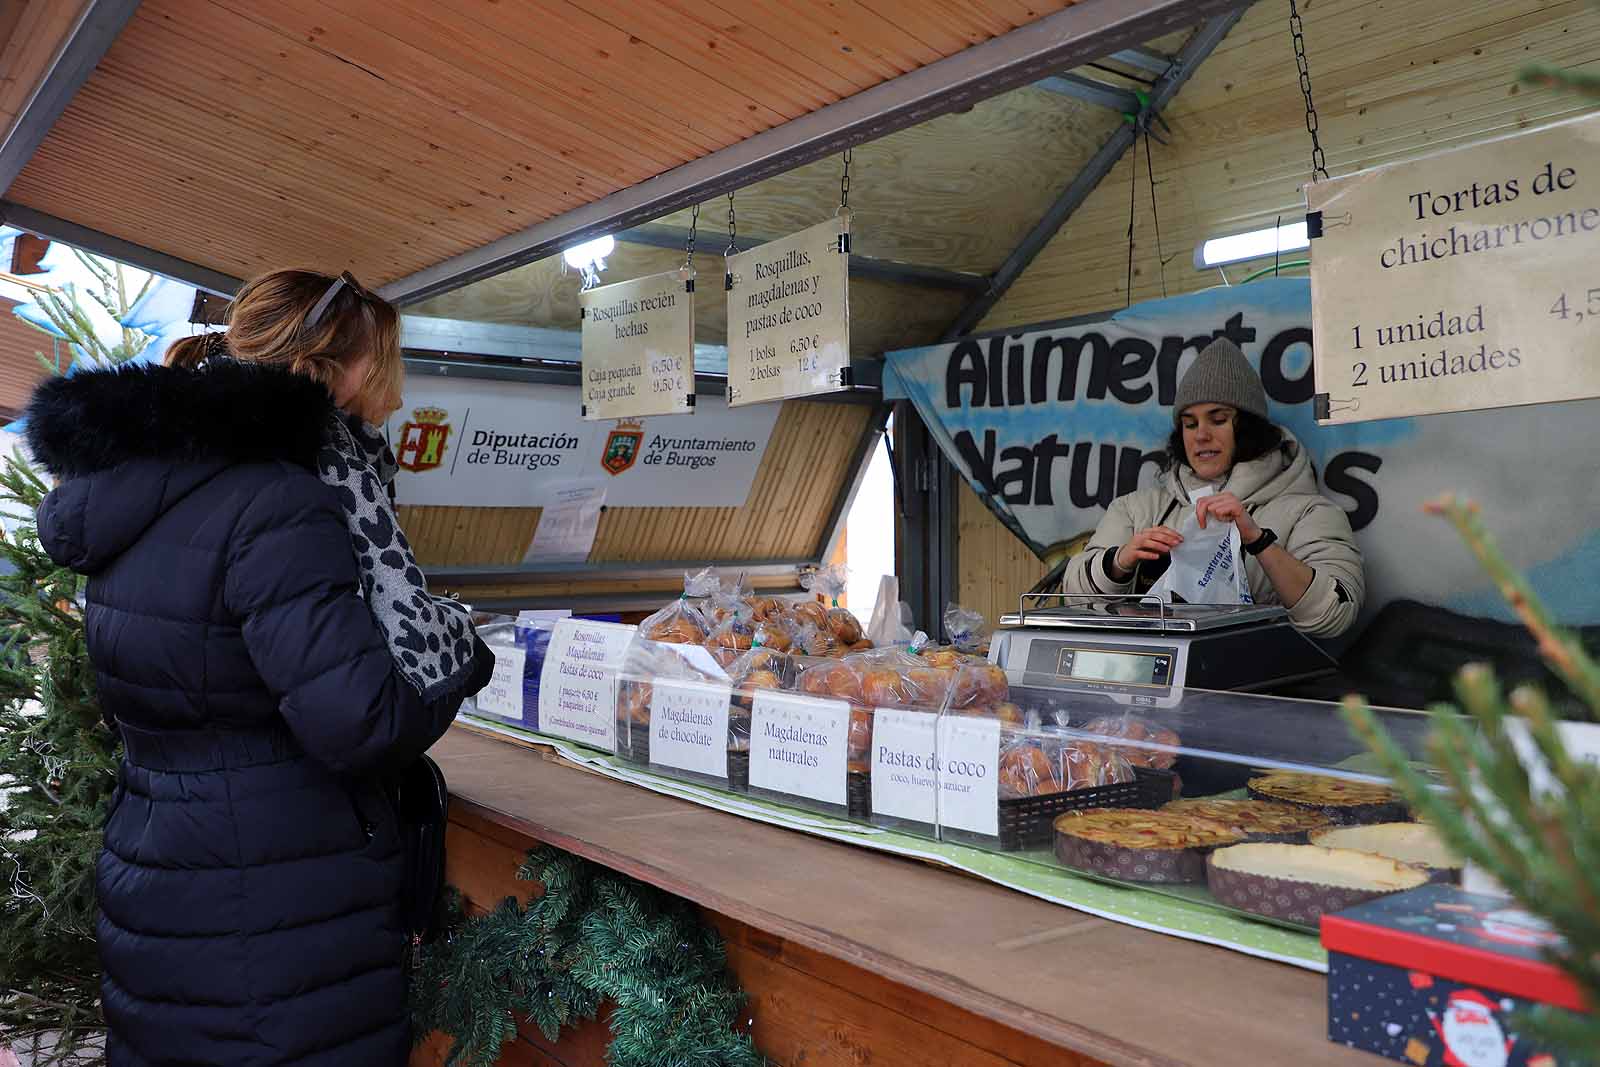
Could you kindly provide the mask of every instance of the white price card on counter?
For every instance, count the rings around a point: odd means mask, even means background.
[[[679,680],[657,680],[652,683],[650,753],[650,763],[725,779],[728,775],[729,709],[731,690],[729,686]]]
[[[990,836],[998,836],[998,775],[1000,722],[996,719],[961,716],[939,716],[935,713],[879,708],[873,715],[872,813],[965,830]]]
[[[541,675],[538,714],[538,730],[609,751],[616,751],[615,716],[617,673],[636,628],[628,625],[565,618],[554,625]]]
[[[767,690],[756,690],[753,700],[751,739],[750,784],[754,787],[812,799],[841,807],[846,804],[847,748],[851,710],[848,702],[815,698]]]
[[[524,676],[526,660],[526,649],[514,647],[495,647],[495,662],[490,682],[476,695],[476,707],[480,714],[520,723],[524,721]]]

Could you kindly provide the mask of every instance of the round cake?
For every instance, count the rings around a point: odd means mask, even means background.
[[[1405,805],[1393,788],[1379,784],[1301,772],[1276,772],[1249,780],[1248,789],[1251,798],[1278,802],[1322,813],[1330,824],[1349,825],[1403,821],[1407,814]]]
[[[1149,883],[1187,883],[1205,880],[1205,855],[1212,849],[1241,842],[1245,836],[1235,828],[1191,815],[1131,808],[1127,809],[1094,809],[1062,815],[1054,821],[1056,856],[1063,866],[1120,880]]]
[[[1429,879],[1421,870],[1388,858],[1351,850],[1276,843],[1248,843],[1215,850],[1205,860],[1208,888],[1219,903],[1247,912],[1301,925],[1315,926],[1323,916],[1389,894],[1425,885]]]
[[[1310,843],[1329,848],[1348,849],[1389,858],[1421,869],[1435,882],[1460,883],[1464,862],[1449,849],[1431,825],[1415,822],[1403,822],[1326,828],[1310,834]]]
[[[1217,798],[1180,799],[1165,805],[1161,810],[1205,819],[1235,828],[1243,834],[1246,841],[1275,841],[1287,843],[1305,843],[1309,832],[1327,827],[1330,820],[1320,811],[1272,801]]]

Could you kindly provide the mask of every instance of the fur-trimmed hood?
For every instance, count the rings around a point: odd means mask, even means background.
[[[153,366],[90,371],[48,381],[36,390],[27,412],[26,436],[34,459],[62,482],[40,505],[37,518],[42,545],[57,563],[86,574],[97,573],[133,545],[164,514],[228,468],[246,464],[282,462],[302,469],[310,480],[333,399],[315,380],[278,369],[227,361],[192,371]]]
[[[312,379],[277,368],[221,360],[196,371],[141,365],[112,370],[94,370],[46,381],[36,391],[27,410],[26,434],[33,457],[52,474],[66,480],[110,469],[134,459],[235,463],[285,461],[312,469],[332,400],[326,388]]]

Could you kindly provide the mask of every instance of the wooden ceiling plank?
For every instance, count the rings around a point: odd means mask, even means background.
[[[0,20],[9,19],[9,28],[0,38],[3,42],[0,52],[0,140],[20,113],[78,19],[86,0],[56,3],[8,1],[0,13]]]
[[[559,62],[560,49],[537,54],[473,20],[457,17],[448,22],[440,21],[439,6],[434,0],[389,0],[409,24],[408,31],[433,42],[433,47],[447,51],[458,68],[477,71],[499,91],[543,94],[551,92],[572,98],[586,116],[628,116],[636,139],[649,143],[677,163],[725,144],[695,122],[701,110],[679,97],[626,92],[580,67]]]
[[[172,49],[188,49],[186,63],[175,68],[180,71],[208,56],[217,64],[207,68],[247,84],[249,90],[291,109],[304,108],[328,122],[361,124],[369,137],[371,124],[383,127],[378,136],[388,136],[392,144],[411,144],[411,163],[422,168],[446,166],[463,178],[488,175],[539,182],[542,192],[570,187],[574,172],[564,161],[542,154],[526,152],[518,140],[473,124],[459,124],[451,110],[398,89],[380,92],[368,75],[346,63],[330,62],[325,54],[285,38],[276,29],[238,17],[212,4],[198,4],[182,19],[136,20],[129,33],[150,33],[149,41],[170,39]],[[214,42],[222,37],[235,42],[235,49],[214,55]],[[363,110],[352,113],[350,101],[362,99]]]
[[[834,102],[840,97],[813,82],[808,72],[790,69],[786,65],[774,66],[773,61],[753,49],[745,41],[688,18],[660,3],[638,3],[633,0],[585,0],[585,8],[611,25],[647,42],[689,69],[697,69],[746,98],[746,110],[762,106],[789,120]]]
[[[632,138],[615,136],[627,128],[617,117],[615,134],[600,132],[612,123],[601,117],[582,114],[566,96],[527,98],[515,93],[497,93],[474,74],[468,74],[389,33],[374,7],[365,18],[351,16],[324,3],[303,3],[299,0],[278,0],[270,5],[234,0],[213,0],[239,15],[274,28],[337,61],[349,63],[367,71],[379,86],[399,88],[416,97],[443,105],[459,116],[519,141],[530,151],[552,156],[573,172],[571,180],[577,187],[593,181],[612,188],[626,185],[683,160],[670,157],[652,159],[630,150]]]
[[[229,175],[244,188],[256,187],[320,225],[339,223],[372,233],[394,228],[433,227],[449,241],[469,240],[476,230],[469,222],[456,220],[452,204],[437,204],[437,217],[429,217],[419,205],[383,195],[382,182],[360,181],[357,176],[325,166],[299,152],[293,142],[271,130],[251,126],[236,114],[226,121],[219,115],[201,112],[164,94],[159,87],[148,87],[124,80],[102,97],[100,88],[85,88],[86,109],[119,131],[140,130],[147,147],[171,163],[206,169],[216,175]],[[229,130],[250,129],[256,136],[225,139]],[[324,193],[337,190],[342,198],[335,204]]]
[[[858,51],[845,52],[842,48],[843,40],[838,30],[781,0],[712,0],[703,5],[717,12],[726,32],[765,36],[782,46],[787,46],[806,55],[808,60],[832,76],[831,88],[841,97],[861,90],[899,73],[893,65],[872,54]]]
[[[903,11],[899,25],[856,0],[836,0],[830,7],[830,23],[839,29],[845,45],[878,57],[891,63],[902,72],[908,72],[961,50],[960,37],[944,37],[939,48],[922,39],[918,32],[925,29],[926,17],[916,15],[915,0],[906,0],[912,9]]]
[[[464,0],[442,0],[442,4],[461,17],[474,19],[532,51],[553,56],[556,62],[579,62],[588,72],[588,76],[664,108],[676,100],[698,108],[696,122],[726,145],[782,121],[782,116],[757,104],[752,111],[749,100],[697,68],[686,67],[647,42],[615,27],[588,11],[586,5],[557,0],[530,0],[515,6],[506,4],[470,5]]]
[[[917,33],[920,38],[943,52],[942,42],[959,42],[959,47],[968,47],[1004,33],[1013,27],[974,4],[946,0],[917,0],[917,26],[931,25],[938,28],[937,34]],[[893,22],[904,14],[904,5],[896,0],[860,0],[865,5],[887,21]]]
[[[233,139],[244,133],[283,153],[279,158],[297,163],[312,186],[340,190],[358,201],[382,200],[409,206],[418,214],[410,222],[421,226],[427,217],[446,220],[463,215],[463,194],[475,193],[483,207],[471,214],[499,216],[510,203],[508,194],[487,188],[484,171],[438,165],[451,157],[446,153],[419,153],[415,139],[305,92],[291,93],[286,82],[264,79],[248,90],[237,78],[238,65],[228,72],[229,56],[196,56],[189,58],[185,86],[179,87],[157,67],[141,64],[124,69],[108,64],[107,75],[117,79],[120,95],[153,102],[149,113],[157,123],[185,111],[207,125],[213,121]],[[184,51],[155,39],[147,40],[140,54],[166,62],[179,62]],[[574,202],[546,196],[530,205],[533,211],[549,211]],[[478,233],[481,224],[463,223],[464,234]]]
[[[1006,20],[1013,28],[1022,26],[1061,8],[1075,0],[1064,0],[1064,2],[1041,2],[1035,3],[1028,0],[971,0],[975,6],[983,8]]]

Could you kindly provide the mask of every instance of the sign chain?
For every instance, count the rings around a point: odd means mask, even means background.
[[[734,200],[735,193],[731,190],[728,194],[728,221],[729,243],[726,255],[731,255],[739,251],[736,239],[736,218]]]
[[[841,212],[849,210],[850,176],[850,169],[852,158],[852,149],[847,147],[843,154],[843,171],[841,181],[841,191],[840,208]]]
[[[1312,182],[1329,177],[1324,151],[1320,143],[1318,115],[1313,101],[1312,88],[1303,30],[1303,23],[1298,10],[1296,0],[1289,0],[1290,16],[1289,23],[1306,111],[1306,126],[1312,142]]]
[[[700,204],[696,203],[692,208],[690,225],[686,242],[686,257],[684,266],[686,270],[692,270],[696,243],[698,218],[701,210]]]

